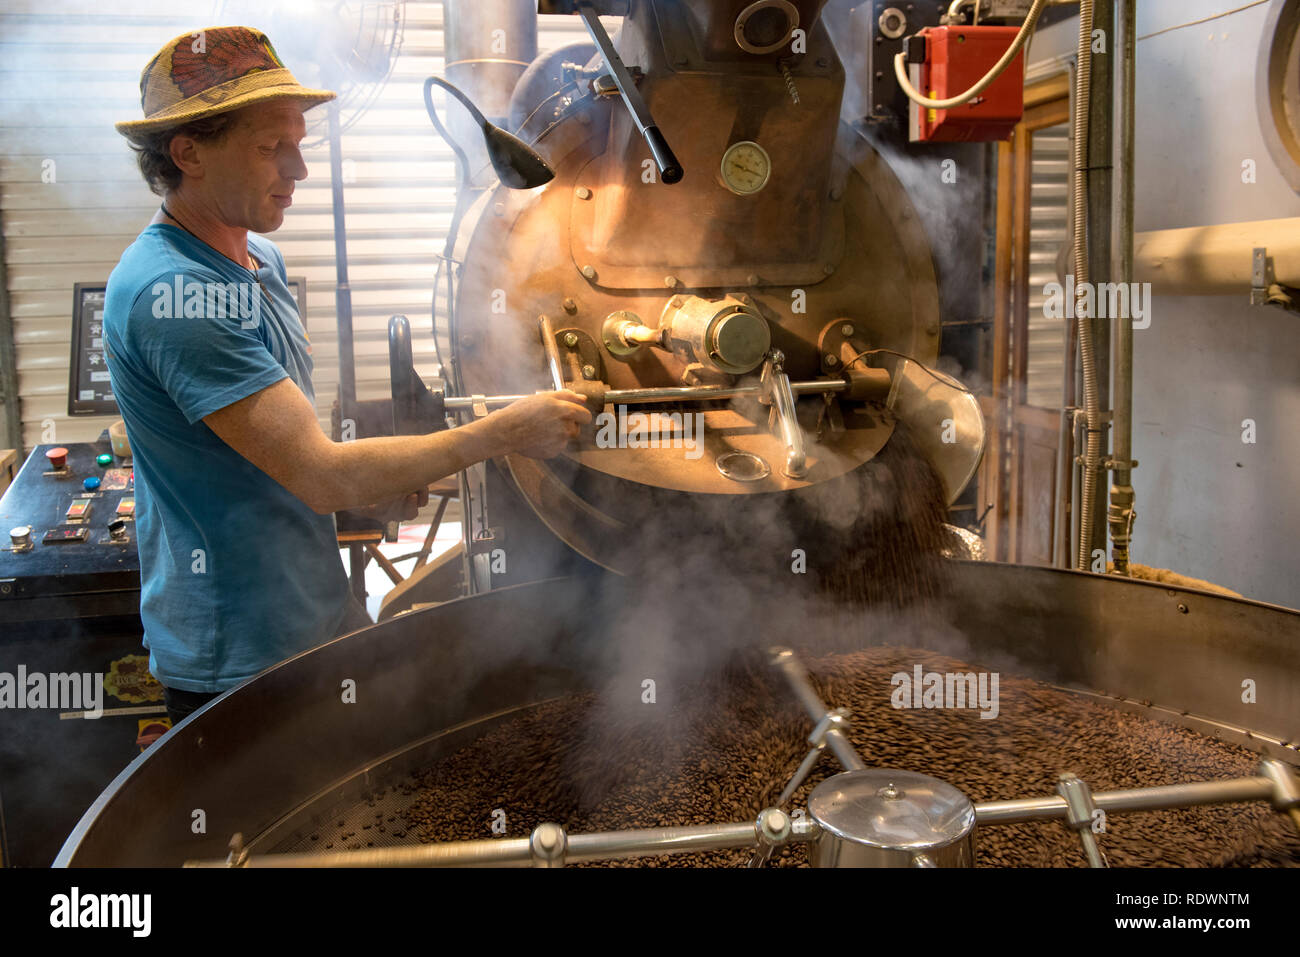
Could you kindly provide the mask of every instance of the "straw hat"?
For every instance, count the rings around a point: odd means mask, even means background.
[[[260,102],[281,99],[302,100],[305,109],[336,98],[336,92],[302,87],[283,64],[265,34],[248,26],[213,27],[180,36],[164,45],[142,72],[140,87],[144,119],[115,123],[115,127],[121,134],[149,133]]]

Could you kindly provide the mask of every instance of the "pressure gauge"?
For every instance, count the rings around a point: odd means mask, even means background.
[[[771,159],[763,148],[753,141],[740,141],[730,146],[723,155],[720,170],[723,184],[733,193],[743,196],[754,194],[763,189],[770,177],[771,169]]]

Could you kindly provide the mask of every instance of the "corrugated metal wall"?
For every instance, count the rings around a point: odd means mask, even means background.
[[[158,201],[142,181],[127,145],[111,124],[140,116],[138,73],[157,49],[171,37],[225,20],[221,3],[186,0],[134,0],[128,13],[109,13],[109,5],[65,0],[10,0],[0,14],[0,193],[17,362],[23,445],[28,448],[44,440],[50,425],[58,442],[95,439],[111,418],[66,416],[73,283],[105,281],[120,255],[152,216]],[[407,2],[401,50],[386,88],[344,135],[349,267],[353,296],[358,392],[362,399],[388,395],[386,323],[394,312],[409,315],[414,330],[417,366],[426,377],[435,373],[429,317],[436,254],[441,251],[455,201],[453,153],[432,130],[421,100],[423,78],[443,70],[442,3]],[[272,236],[284,253],[290,275],[308,279],[307,316],[316,366],[314,381],[322,424],[326,426],[338,379],[334,300],[334,252],[327,148],[318,146],[304,152],[310,177],[299,185],[283,227]],[[587,37],[576,17],[541,17],[538,49],[543,52]],[[325,121],[323,108],[307,113],[308,122]]]
[[[1026,402],[1030,405],[1053,409],[1060,408],[1064,370],[1065,319],[1044,316],[1045,286],[1057,280],[1057,256],[1068,241],[1067,228],[1069,161],[1068,123],[1036,131],[1032,134],[1028,289],[1028,330],[1026,384]]]

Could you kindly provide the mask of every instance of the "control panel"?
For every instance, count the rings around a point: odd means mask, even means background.
[[[115,457],[106,437],[100,442],[38,446],[29,456],[0,503],[0,621],[8,618],[5,603],[37,598],[46,603],[60,596],[139,590],[139,563],[135,540],[135,494],[132,462]],[[69,606],[66,616],[76,616],[76,611]]]
[[[147,727],[157,724],[163,711],[161,686],[150,677],[139,614],[140,576],[136,538],[134,473],[130,460],[114,457],[107,434],[99,442],[42,445],[33,450],[0,501],[0,673],[13,680],[20,706],[0,708],[0,835],[7,847],[7,864],[48,868],[64,839],[99,792],[138,752]],[[73,676],[82,690],[95,686],[102,715],[98,720],[82,720],[87,700],[32,699],[33,676],[44,676],[52,689],[55,676]]]

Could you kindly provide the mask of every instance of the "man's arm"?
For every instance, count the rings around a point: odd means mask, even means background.
[[[575,392],[540,393],[452,430],[415,436],[376,437],[336,443],[322,432],[312,404],[290,378],[286,378],[208,415],[203,420],[219,438],[321,515],[398,498],[485,459],[516,452],[538,458],[556,456],[592,416]]]

